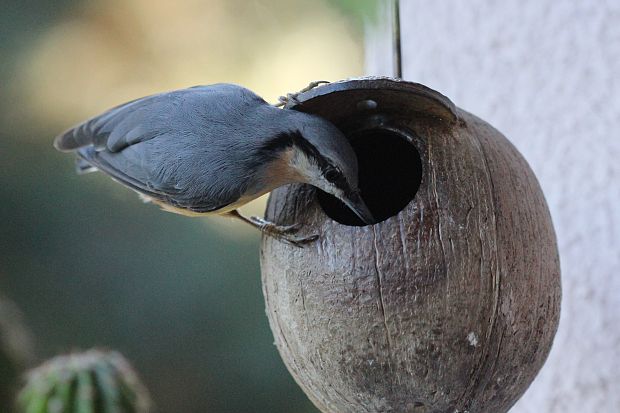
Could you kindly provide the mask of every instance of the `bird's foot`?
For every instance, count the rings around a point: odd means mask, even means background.
[[[279,225],[271,222],[262,218],[255,216],[251,216],[250,220],[262,229],[268,228],[283,234],[289,234],[294,233],[301,229],[302,225],[298,223],[290,225]]]
[[[308,86],[299,91],[295,93],[289,93],[285,96],[279,96],[279,102],[273,105],[277,107],[282,107],[286,106],[290,101],[296,105],[301,103],[297,100],[297,96],[302,93],[306,92],[313,89],[322,84],[330,83],[329,81],[325,81],[315,81],[311,82]]]
[[[305,244],[318,240],[318,235],[314,235],[306,237],[302,237],[293,235],[303,227],[299,223],[291,225],[279,225],[271,222],[259,217],[253,216],[248,219],[261,231],[261,232],[294,246],[301,247]]]
[[[276,107],[282,107],[286,106],[289,102],[296,104],[296,105],[300,103],[297,99],[297,97],[298,93],[292,94],[293,93],[289,93],[285,96],[281,96],[278,98],[279,102],[273,105]]]

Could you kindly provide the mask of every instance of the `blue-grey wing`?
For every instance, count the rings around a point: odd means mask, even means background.
[[[266,104],[266,102],[249,90],[239,86],[230,84],[218,84],[206,86],[199,86],[143,97],[115,107],[68,130],[55,138],[54,145],[58,150],[67,152],[88,146],[93,146],[98,150],[106,149],[111,152],[117,152],[130,145],[151,139],[174,127],[183,127],[185,121],[205,120],[217,123],[223,121],[224,116],[229,118],[240,114],[249,107]]]
[[[258,105],[266,104],[262,99],[248,90],[234,85],[220,84],[180,90],[141,98],[116,107],[69,130],[57,137],[53,145],[61,151],[75,151],[81,159],[127,186],[154,199],[197,212],[206,212],[218,209],[237,200],[242,194],[242,188],[237,187],[223,188],[216,176],[224,165],[217,157],[223,155],[214,143],[229,136],[226,126],[240,122],[245,112]]]

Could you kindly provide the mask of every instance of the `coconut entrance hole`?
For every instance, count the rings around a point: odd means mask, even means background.
[[[406,207],[416,194],[421,182],[423,170],[420,155],[414,145],[405,137],[393,131],[378,129],[364,131],[348,136],[357,155],[359,170],[359,185],[362,197],[372,213],[377,223],[383,221],[396,214]],[[325,213],[331,218],[341,224],[352,226],[361,226],[365,225],[349,208],[336,198],[322,191],[318,191],[318,200]]]

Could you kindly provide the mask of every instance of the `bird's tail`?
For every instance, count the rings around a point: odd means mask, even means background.
[[[92,119],[67,130],[55,138],[53,144],[56,149],[63,152],[69,152],[82,147],[90,145],[93,143],[93,134],[90,130],[92,127]]]

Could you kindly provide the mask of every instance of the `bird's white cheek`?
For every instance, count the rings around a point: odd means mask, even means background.
[[[297,171],[298,174],[305,178],[305,182],[306,182],[315,186],[319,186],[319,184],[322,180],[322,175],[319,170],[317,165],[309,159],[304,154],[300,152],[295,152],[289,161],[290,167]]]

